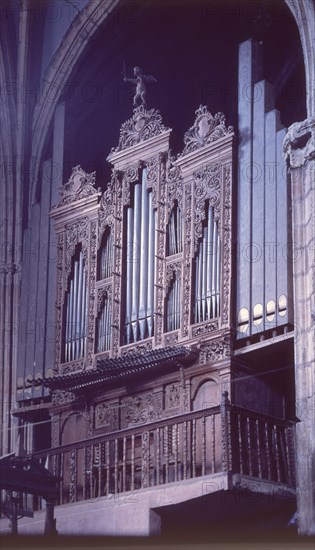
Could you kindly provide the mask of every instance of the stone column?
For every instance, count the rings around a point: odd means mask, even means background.
[[[315,234],[315,117],[311,117],[305,121],[293,124],[289,129],[284,141],[284,147],[285,155],[288,160],[291,178],[292,207],[293,269],[294,311],[295,333],[295,379],[296,401],[296,415],[300,421],[296,427],[296,474],[297,492],[298,530],[301,535],[310,535],[315,534],[315,344],[314,340],[315,310],[315,276],[314,272]]]

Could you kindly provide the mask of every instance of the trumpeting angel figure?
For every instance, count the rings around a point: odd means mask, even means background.
[[[136,66],[133,70],[135,78],[127,78],[126,75],[125,68],[123,74],[124,82],[129,82],[135,85],[135,94],[133,100],[133,106],[143,105],[146,109],[146,87],[145,83],[155,83],[158,81],[152,76],[143,74],[141,68]]]

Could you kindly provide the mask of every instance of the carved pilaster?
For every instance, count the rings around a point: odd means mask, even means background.
[[[221,314],[222,324],[227,324],[230,319],[231,284],[232,278],[231,276],[232,262],[231,254],[232,240],[231,205],[232,205],[231,186],[232,181],[231,166],[224,166],[224,188],[223,211],[223,224],[221,233],[221,245],[223,249],[222,276],[222,312]]]
[[[205,218],[205,204],[206,200],[209,200],[209,205],[214,208],[214,219],[218,222],[219,232],[220,234],[220,216],[221,204],[222,182],[222,168],[221,164],[217,163],[215,164],[211,164],[199,170],[194,173],[194,206],[193,210],[194,214],[194,246],[196,251],[199,240],[202,236],[202,223]]]
[[[96,284],[97,255],[97,226],[96,221],[91,222],[90,235],[90,253],[89,286],[88,284],[89,292],[88,311],[87,352],[87,364],[91,367],[93,363],[94,345],[95,323],[95,296],[96,292],[95,288]]]
[[[314,485],[315,481],[314,462],[315,446],[314,423],[315,399],[315,380],[314,376],[315,362],[315,340],[314,336],[315,304],[315,297],[314,284],[315,278],[314,245],[314,205],[315,183],[315,118],[313,117],[301,122],[293,124],[289,129],[284,141],[284,151],[289,164],[291,179],[292,207],[292,222],[294,250],[293,273],[294,297],[295,345],[295,378],[296,414],[300,421],[296,426],[296,467],[298,526],[300,534],[315,535],[315,502]]]
[[[62,310],[64,290],[63,257],[64,259],[64,235],[59,233],[57,241],[57,282],[56,305],[56,312],[55,353],[55,366],[54,368],[55,372],[58,372],[61,359],[62,331]]]
[[[183,276],[184,283],[183,290],[183,301],[182,324],[182,333],[183,337],[188,336],[188,331],[190,323],[191,313],[191,268],[192,246],[192,189],[190,183],[185,186],[185,213],[184,236],[184,260],[183,267],[184,271]]]
[[[164,309],[163,305],[164,301],[164,275],[165,265],[164,261],[165,255],[165,236],[166,214],[166,209],[165,205],[166,195],[165,170],[165,160],[161,154],[159,157],[159,164],[160,168],[159,173],[159,201],[157,205],[157,242],[156,265],[156,270],[155,277],[156,285],[155,298],[156,302],[155,329],[155,341],[158,345],[162,343],[163,335],[163,325],[164,327],[163,319]]]

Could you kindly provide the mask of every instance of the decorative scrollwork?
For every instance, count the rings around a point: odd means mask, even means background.
[[[159,161],[158,157],[154,157],[146,161],[147,173],[147,188],[152,188],[152,207],[155,208],[157,207],[157,188],[158,184],[159,166]]]
[[[136,344],[132,344],[132,345],[122,349],[121,354],[122,356],[131,355],[136,355],[140,353],[144,354],[148,351],[152,350],[152,340],[145,341],[147,342]]]
[[[195,216],[194,224],[195,230],[194,234],[195,240],[195,250],[197,247],[198,241],[202,236],[202,223],[205,218],[205,201],[209,199],[209,205],[214,208],[214,219],[220,224],[221,191],[222,169],[221,164],[217,163],[215,164],[209,165],[194,173],[194,181],[195,185],[194,194],[194,200],[195,206],[194,210]]]
[[[52,401],[53,405],[62,405],[67,404],[73,402],[76,398],[75,394],[72,392],[64,390],[55,390],[52,395]]]
[[[121,419],[122,428],[125,428],[129,426],[140,424],[144,424],[151,421],[155,420],[155,409],[154,394],[150,393],[149,394],[142,396],[129,397],[123,398],[121,402],[122,408],[122,421]]]
[[[184,135],[184,142],[185,146],[183,152],[178,156],[183,156],[208,144],[228,134],[233,133],[233,127],[226,127],[225,118],[224,114],[219,112],[213,115],[209,112],[207,106],[200,105],[198,109],[195,112],[196,116],[194,124]]]
[[[229,319],[230,290],[231,270],[231,197],[231,166],[225,166],[224,173],[224,205],[223,218],[224,222],[223,233],[223,294],[222,298],[223,302],[222,311],[222,323],[228,323]]]
[[[227,335],[200,345],[200,353],[199,360],[200,364],[204,364],[231,356],[232,350],[231,336]]]
[[[122,124],[120,131],[119,143],[117,147],[111,150],[114,152],[118,152],[134,145],[140,142],[146,141],[150,138],[160,134],[167,129],[163,124],[161,116],[157,109],[146,110],[143,105],[141,105],[134,109],[134,113],[132,117]]]
[[[100,247],[104,231],[107,226],[114,227],[114,219],[117,202],[117,199],[122,192],[121,182],[118,175],[118,171],[112,170],[112,176],[111,181],[108,183],[106,191],[103,194],[101,198],[98,217],[99,218],[98,233],[98,239],[97,248]]]
[[[96,189],[95,187],[96,171],[88,174],[82,169],[80,165],[76,165],[72,170],[72,172],[68,182],[61,186],[59,190],[59,197],[57,205],[53,207],[54,209],[64,205],[69,204],[78,200],[98,193],[100,189]]]
[[[303,166],[308,161],[315,159],[315,117],[311,117],[301,122],[296,122],[290,126],[284,140],[283,146],[285,159],[289,158],[291,168],[297,168]]]
[[[167,264],[166,269],[166,286],[168,290],[168,288],[172,279],[173,279],[174,274],[180,281],[182,268],[182,264],[181,260],[176,262],[172,262]]]
[[[199,337],[205,334],[208,334],[214,331],[218,330],[218,321],[216,320],[214,321],[205,323],[205,324],[192,327],[192,337]]]
[[[71,259],[75,251],[75,248],[78,243],[82,243],[83,252],[86,255],[89,242],[89,220],[87,216],[70,224],[66,224],[66,259],[65,274],[68,278],[71,268]]]
[[[103,307],[104,303],[104,299],[107,298],[111,301],[112,295],[112,284],[108,284],[98,288],[97,297],[97,313],[98,315],[101,311]]]
[[[130,203],[130,184],[133,182],[138,180],[140,176],[140,169],[142,163],[138,162],[134,164],[129,164],[124,168],[122,186],[122,201],[124,206],[128,206]]]
[[[77,372],[84,370],[84,361],[82,360],[78,361],[75,361],[68,364],[62,365],[61,370],[61,374],[67,374]]]
[[[183,202],[183,180],[181,170],[179,166],[174,163],[175,159],[169,152],[167,160],[166,169],[167,195],[167,207],[168,219],[170,215],[176,199],[180,208],[182,212],[184,211]]]

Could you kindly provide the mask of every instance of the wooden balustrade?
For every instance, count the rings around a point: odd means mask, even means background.
[[[33,455],[44,463],[49,455],[54,475],[59,476],[59,504],[97,498],[113,493],[132,492],[139,489],[221,472],[238,473],[256,478],[293,485],[295,481],[294,473],[292,425],[288,422],[269,417],[231,405],[225,397],[220,406],[192,412],[140,426],[96,437],[83,441],[35,453]]]

